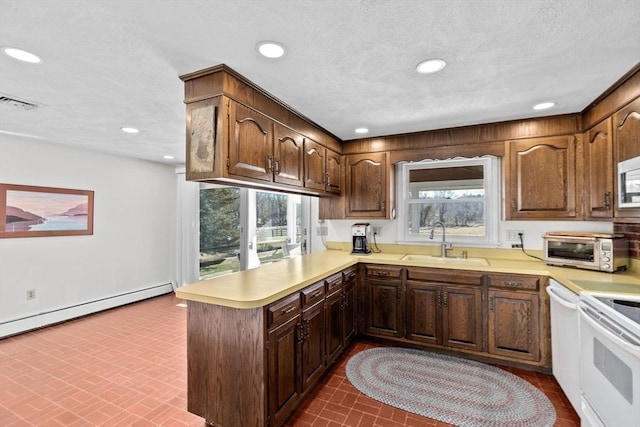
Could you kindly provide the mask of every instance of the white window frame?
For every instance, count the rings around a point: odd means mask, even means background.
[[[498,233],[500,215],[501,186],[500,179],[500,158],[493,156],[481,156],[483,157],[465,158],[458,157],[444,160],[437,160],[427,159],[417,162],[401,162],[396,165],[397,177],[397,209],[398,243],[439,245],[441,241],[437,239],[428,239],[428,237],[409,233],[408,222],[410,216],[409,195],[409,172],[416,169],[461,167],[482,165],[484,169],[484,194],[485,236],[463,236],[447,234],[445,241],[470,246],[495,247],[499,246]]]

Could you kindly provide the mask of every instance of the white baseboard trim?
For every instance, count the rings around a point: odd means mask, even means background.
[[[173,292],[174,288],[174,283],[166,283],[97,300],[36,314],[18,319],[7,321],[0,323],[0,338],[6,337],[79,317],[146,299]]]

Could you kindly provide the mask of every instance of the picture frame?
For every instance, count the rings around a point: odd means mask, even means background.
[[[22,185],[0,183],[0,238],[93,235],[94,191]]]

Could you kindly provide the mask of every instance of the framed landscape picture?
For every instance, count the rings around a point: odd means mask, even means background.
[[[0,183],[0,238],[88,235],[93,234],[93,191],[5,184]]]

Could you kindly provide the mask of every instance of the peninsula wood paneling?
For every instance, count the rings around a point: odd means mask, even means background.
[[[263,385],[266,377],[266,367],[263,308],[247,309],[239,309],[197,302],[189,300],[187,323],[187,371],[188,375],[187,400],[188,411],[203,417],[212,425],[250,425],[261,426],[266,425],[266,391]],[[222,387],[226,384],[233,384],[233,399]],[[228,326],[230,325],[242,325],[242,331]],[[217,379],[218,383],[213,383],[211,379]]]

